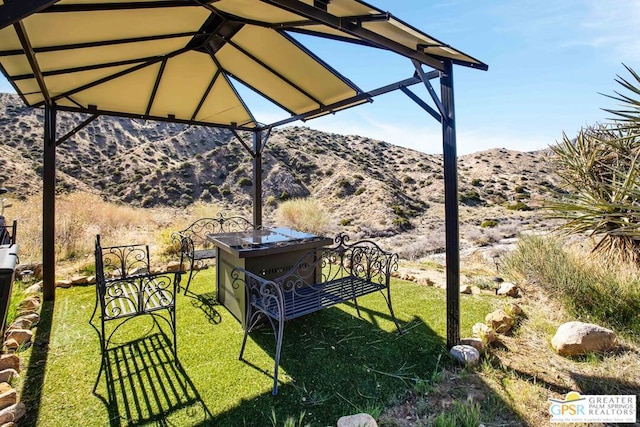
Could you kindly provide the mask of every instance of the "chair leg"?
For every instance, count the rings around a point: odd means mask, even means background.
[[[184,289],[184,294],[186,295],[188,291],[189,287],[191,283],[192,278],[194,274],[194,265],[193,261],[192,261],[189,272],[189,276],[187,282],[187,283]]]
[[[278,391],[278,381],[279,363],[282,345],[284,324],[283,320],[278,321],[278,326],[276,340],[276,350],[274,368],[274,384],[273,388],[272,395],[277,395]]]
[[[99,383],[102,373],[106,366],[105,360],[108,356],[107,350],[106,346],[107,346],[105,339],[105,330],[104,321],[101,317],[101,331],[102,332],[98,331],[100,341],[101,355],[101,362],[98,374],[93,387],[92,392],[94,394],[96,393],[97,387]]]

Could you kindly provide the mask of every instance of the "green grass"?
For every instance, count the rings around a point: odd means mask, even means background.
[[[353,305],[345,304],[286,323],[281,361],[279,396],[271,396],[274,347],[273,334],[265,332],[252,334],[247,345],[244,362],[237,359],[243,333],[240,325],[223,306],[204,304],[195,299],[178,295],[178,353],[181,369],[174,364],[166,341],[145,315],[132,321],[118,331],[113,345],[124,344],[120,350],[112,352],[112,387],[108,388],[103,374],[96,398],[91,391],[100,363],[98,337],[88,322],[94,307],[95,291],[91,286],[57,290],[55,304],[45,303],[33,347],[21,354],[29,366],[21,380],[24,386],[22,398],[29,408],[24,425],[55,426],[96,426],[130,424],[245,426],[282,425],[303,419],[300,425],[322,426],[333,425],[341,415],[367,411],[376,415],[421,381],[429,381],[434,372],[450,362],[441,355],[446,349],[445,291],[395,280],[392,289],[396,314],[406,334],[397,334],[382,297],[376,293],[360,299],[362,318],[357,318]],[[462,336],[494,307],[491,297],[461,295]],[[206,298],[214,290],[212,269],[199,273],[189,290]]]

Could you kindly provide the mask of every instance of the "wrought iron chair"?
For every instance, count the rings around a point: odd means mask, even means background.
[[[183,230],[176,232],[172,234],[172,241],[180,247],[180,270],[188,268],[189,274],[184,287],[186,295],[192,280],[199,271],[208,267],[208,262],[216,258],[216,250],[206,236],[210,234],[248,231],[256,228],[249,220],[241,216],[227,216],[227,213],[222,212],[215,217],[198,219],[193,223]]]
[[[181,277],[180,272],[152,272],[148,245],[126,245],[106,247],[101,246],[100,235],[96,235],[95,245],[96,291],[96,304],[89,323],[97,330],[100,339],[101,363],[93,390],[95,392],[102,373],[108,360],[109,343],[117,330],[128,321],[142,315],[148,315],[152,317],[155,326],[162,331],[158,319],[163,319],[169,327],[173,340],[173,355],[177,364],[175,296]],[[99,314],[100,325],[94,325],[95,314]],[[107,329],[106,322],[111,322],[115,327]]]

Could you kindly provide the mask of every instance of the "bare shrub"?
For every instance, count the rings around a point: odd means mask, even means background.
[[[279,222],[283,224],[298,230],[320,235],[325,233],[328,226],[328,217],[322,206],[318,200],[311,198],[295,198],[281,203],[275,213],[275,215]]]
[[[86,193],[75,193],[56,197],[55,251],[57,261],[92,256],[95,234],[101,234],[106,245],[137,243],[147,243],[154,247],[158,241],[156,235],[167,229],[176,229],[176,211],[164,208],[150,209],[137,209],[104,201],[97,195]],[[22,201],[16,201],[8,214],[13,214],[18,221],[17,239],[19,244],[21,262],[40,262],[42,258],[42,195],[37,195]]]

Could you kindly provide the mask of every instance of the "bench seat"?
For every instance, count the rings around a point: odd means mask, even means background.
[[[363,296],[374,292],[383,290],[386,287],[382,284],[370,282],[361,278],[355,277],[343,277],[324,283],[313,285],[305,286],[295,291],[284,292],[284,320],[291,320],[353,299],[356,297]],[[271,318],[275,319],[279,318],[277,301],[271,299],[266,300],[258,300],[253,302],[257,309],[262,311]]]
[[[246,311],[245,332],[239,358],[242,359],[248,335],[251,331],[266,319],[273,329],[276,340],[273,395],[277,394],[277,382],[280,353],[282,345],[285,322],[345,302],[352,301],[359,317],[360,313],[357,298],[371,293],[380,292],[384,298],[396,328],[400,333],[400,327],[394,314],[391,302],[390,285],[391,272],[398,269],[398,255],[384,251],[376,244],[368,239],[349,244],[347,235],[341,234],[335,238],[336,246],[311,250],[301,257],[291,268],[275,279],[269,279],[240,267],[233,268],[231,275],[234,289],[242,285],[245,289],[247,307]]]

